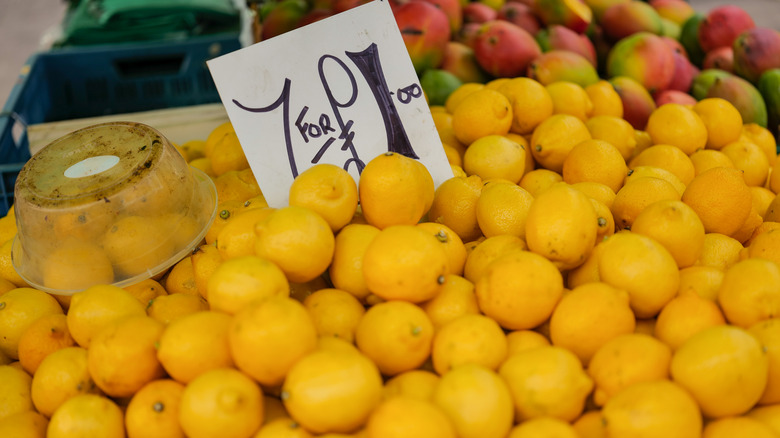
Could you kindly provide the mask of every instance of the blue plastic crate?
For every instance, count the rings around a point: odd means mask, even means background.
[[[176,42],[111,45],[83,48],[63,49],[35,54],[28,59],[0,114],[0,215],[5,215],[13,202],[13,191],[16,178],[24,163],[30,158],[26,126],[32,124],[221,102],[206,64],[207,60],[241,48],[239,36],[231,34],[205,37]]]

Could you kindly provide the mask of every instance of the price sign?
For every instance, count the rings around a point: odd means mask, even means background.
[[[367,162],[381,153],[392,151],[420,160],[430,172],[436,185],[453,176],[411,61],[387,0],[375,1],[209,61],[208,65],[223,103],[256,178],[269,204],[275,207],[287,206],[289,187],[296,176],[316,163],[330,163],[343,167],[357,180]]]

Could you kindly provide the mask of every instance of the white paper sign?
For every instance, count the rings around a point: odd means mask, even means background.
[[[269,205],[279,207],[287,205],[289,188],[295,176],[317,163],[331,163],[345,168],[357,181],[363,168],[372,158],[390,150],[419,159],[431,173],[435,186],[453,176],[413,66],[387,0],[375,1],[209,61],[208,65],[223,103],[252,169]]]

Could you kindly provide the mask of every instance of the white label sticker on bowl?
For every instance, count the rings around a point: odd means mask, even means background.
[[[119,157],[111,155],[101,155],[103,156],[98,156],[87,158],[71,166],[65,170],[64,175],[69,178],[79,178],[98,174],[107,170],[113,167],[120,161]]]

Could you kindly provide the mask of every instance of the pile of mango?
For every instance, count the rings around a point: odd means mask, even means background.
[[[755,122],[777,134],[780,110],[780,39],[778,29],[757,26],[751,16],[737,4],[717,6],[705,14],[697,11],[686,0],[483,0],[470,2],[465,0],[391,0],[390,4],[412,61],[431,104],[442,104],[448,93],[462,83],[487,81],[498,78],[527,76],[546,84],[564,79],[586,86],[601,78],[609,80],[621,95],[627,110],[626,118],[637,129],[643,129],[649,114],[655,107],[667,102],[688,103],[707,97],[722,97],[737,106],[746,122]],[[265,3],[260,12],[263,40],[365,3],[367,0],[282,0]]]

